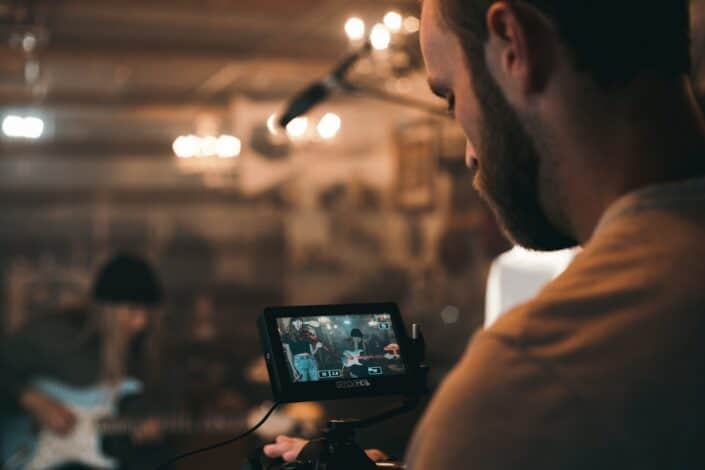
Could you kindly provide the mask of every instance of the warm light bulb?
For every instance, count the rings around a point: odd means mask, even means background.
[[[200,139],[200,150],[197,156],[203,157],[207,157],[216,155],[217,151],[218,139],[212,136],[207,136]]]
[[[190,135],[188,136],[179,136],[174,142],[172,147],[174,152],[177,157],[182,158],[189,158],[193,157],[198,154],[200,147],[200,139],[194,135]]]
[[[331,139],[336,136],[339,131],[341,127],[341,118],[337,115],[333,113],[327,113],[322,117],[317,126],[317,130],[321,138],[326,139]]]
[[[352,17],[347,20],[344,27],[346,34],[350,40],[355,41],[360,40],[364,37],[366,28],[364,21],[361,19],[356,17]]]
[[[242,146],[241,141],[237,138],[233,136],[229,135],[222,135],[217,139],[216,152],[218,157],[223,159],[236,157],[240,155]]]
[[[372,29],[370,35],[370,41],[374,49],[379,50],[384,50],[388,48],[391,41],[391,33],[384,24],[378,23]]]
[[[294,139],[303,137],[306,133],[308,129],[308,118],[304,117],[297,117],[290,122],[286,127],[286,130],[289,136]]]
[[[274,136],[279,135],[280,131],[278,123],[277,124],[278,117],[276,113],[272,113],[269,117],[266,122],[267,128],[270,134]]]
[[[420,22],[418,18],[414,16],[409,16],[404,19],[403,23],[403,27],[406,33],[411,34],[418,32],[420,28]]]
[[[2,127],[2,131],[7,137],[20,138],[37,139],[42,136],[45,126],[44,122],[41,118],[29,116],[27,117],[23,117],[15,115],[9,115],[3,120]]]
[[[35,139],[39,138],[43,134],[44,128],[44,123],[42,119],[35,117],[25,117],[24,121],[25,129],[25,138]]]
[[[11,115],[4,118],[2,125],[2,129],[4,134],[9,137],[23,137],[24,119],[18,116]]]
[[[394,11],[390,11],[385,15],[383,20],[385,25],[390,32],[395,33],[400,31],[402,27],[402,16],[398,13]]]

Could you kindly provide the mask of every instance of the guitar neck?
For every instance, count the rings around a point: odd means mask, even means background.
[[[368,355],[366,356],[352,356],[356,359],[360,360],[373,359],[377,359],[386,358],[386,356],[384,355]]]
[[[104,435],[122,435],[131,433],[143,424],[147,420],[155,418],[159,423],[160,428],[163,432],[175,434],[209,433],[232,432],[243,430],[247,426],[246,418],[242,416],[230,417],[215,417],[203,419],[195,419],[184,416],[178,417],[158,417],[105,419],[100,421],[97,425],[99,432]]]

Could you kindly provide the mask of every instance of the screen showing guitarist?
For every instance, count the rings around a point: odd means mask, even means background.
[[[337,380],[344,377],[364,377],[401,374],[405,373],[400,351],[389,313],[371,313],[370,314],[283,318],[277,319],[282,344],[289,368],[290,377],[294,383],[324,380]]]
[[[360,329],[358,328],[353,328],[350,334],[351,350],[346,350],[343,354],[343,367],[347,370],[347,374],[343,374],[355,378],[367,375],[367,367],[369,359],[366,357],[368,353],[366,342]]]
[[[76,462],[89,467],[114,468],[117,464],[101,454],[99,435],[94,430],[96,419],[116,413],[120,397],[141,391],[142,384],[135,379],[129,379],[136,357],[137,345],[148,343],[150,326],[162,298],[162,290],[154,270],[140,257],[125,254],[116,256],[104,265],[94,280],[90,302],[84,307],[50,315],[30,323],[5,340],[0,347],[0,468],[56,468],[67,462]],[[160,435],[158,420],[145,420],[131,430],[133,440],[148,441]]]

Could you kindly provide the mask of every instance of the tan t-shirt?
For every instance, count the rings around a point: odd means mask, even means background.
[[[691,181],[650,187],[621,198],[605,213],[593,237],[570,267],[532,300],[512,310],[489,329],[476,334],[462,359],[439,388],[415,434],[406,458],[409,469],[462,469],[485,470],[532,469],[705,469],[705,178]]]

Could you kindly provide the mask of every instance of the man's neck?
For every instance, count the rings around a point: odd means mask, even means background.
[[[631,100],[613,105],[607,102],[587,126],[577,126],[565,133],[560,145],[561,156],[569,156],[566,164],[560,169],[562,181],[567,182],[567,216],[573,232],[582,245],[590,239],[603,214],[611,204],[626,194],[651,185],[705,176],[705,123],[689,84],[654,86],[650,84],[642,95],[650,101]],[[577,118],[572,123],[581,123]]]

